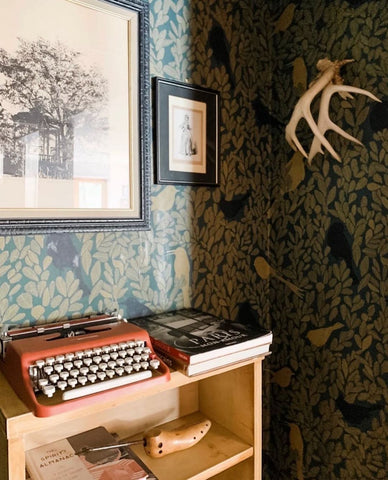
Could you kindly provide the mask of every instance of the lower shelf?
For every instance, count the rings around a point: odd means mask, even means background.
[[[146,455],[142,446],[138,445],[132,447],[135,452],[154,473],[161,480],[206,480],[247,459],[253,457],[253,447],[240,439],[239,437],[220,425],[212,421],[212,425],[209,431],[201,441],[192,447],[182,451],[174,453],[158,459],[154,459]],[[163,425],[163,429],[171,429],[178,428],[185,424],[196,423],[204,418],[202,414],[198,412],[167,423]]]

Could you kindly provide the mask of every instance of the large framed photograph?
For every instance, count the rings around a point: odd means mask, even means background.
[[[13,0],[0,3],[0,234],[21,234],[66,231],[86,231],[140,229],[149,228],[150,150],[151,135],[150,127],[149,24],[149,9],[147,0]]]
[[[155,78],[155,94],[156,114],[155,118],[156,128],[156,183],[163,184],[210,185],[215,186],[219,184],[219,92],[211,89],[160,78]]]

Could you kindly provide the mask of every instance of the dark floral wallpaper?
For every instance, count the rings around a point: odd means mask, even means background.
[[[270,315],[275,338],[270,364],[272,374],[270,441],[267,453],[266,478],[289,479],[388,479],[387,381],[388,325],[388,117],[387,113],[388,101],[388,2],[301,1],[297,2],[272,2],[270,11],[274,19],[272,113],[282,126],[287,123],[295,103],[317,74],[316,61],[326,57],[332,60],[354,59],[340,70],[345,83],[368,90],[381,99],[380,104],[363,95],[354,94],[352,98],[343,99],[337,94],[333,96],[330,105],[330,119],[364,144],[358,145],[330,131],[326,136],[343,161],[339,162],[326,153],[317,155],[309,166],[300,154],[295,154],[274,128],[272,146],[272,188],[274,192],[270,231],[270,263],[284,277],[299,287],[299,297],[275,276],[271,279],[270,298],[272,307]],[[306,122],[300,122],[296,133],[307,150],[313,136]],[[319,103],[313,102],[312,111],[317,114]]]
[[[0,237],[0,317],[3,324],[27,324],[116,308],[128,318],[190,305],[233,319],[258,323],[274,331],[272,354],[265,362],[263,394],[264,408],[264,480],[359,480],[388,478],[388,354],[388,232],[387,221],[388,197],[388,1],[299,0],[294,2],[254,0],[150,0],[151,75],[203,85],[221,91],[220,132],[221,159],[220,188],[152,185],[151,230],[135,232]],[[316,62],[322,58],[355,60],[341,69],[344,82],[373,92],[383,102],[379,103],[359,94],[345,100],[336,95],[331,99],[330,119],[364,144],[360,146],[329,131],[327,136],[343,162],[336,161],[326,153],[317,155],[310,165],[285,142],[284,130],[296,102],[317,74]],[[313,136],[304,121],[298,127],[298,137],[307,149]],[[311,110],[317,114],[316,101]]]

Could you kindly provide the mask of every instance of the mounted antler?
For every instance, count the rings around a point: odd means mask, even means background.
[[[308,159],[309,163],[317,153],[323,153],[321,146],[325,147],[336,160],[341,161],[339,156],[332,147],[324,135],[327,130],[332,130],[351,141],[361,144],[361,142],[347,133],[331,121],[329,117],[329,107],[331,96],[337,92],[344,98],[352,97],[350,93],[357,93],[366,95],[376,101],[381,101],[371,93],[365,90],[351,86],[343,85],[343,80],[340,74],[340,68],[344,65],[353,61],[349,59],[340,61],[337,60],[333,62],[327,59],[322,59],[317,62],[317,67],[320,72],[316,80],[311,83],[309,88],[301,97],[297,103],[290,120],[286,127],[286,140],[295,151],[299,151],[302,155]],[[296,128],[299,122],[304,117],[314,134],[314,139],[309,154],[307,154],[296,136]],[[322,91],[318,123],[316,123],[311,113],[310,107],[313,100]]]

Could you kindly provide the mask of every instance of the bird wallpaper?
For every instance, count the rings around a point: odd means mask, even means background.
[[[216,187],[152,185],[151,228],[146,231],[48,234],[44,235],[0,236],[0,322],[7,326],[36,324],[92,312],[117,310],[128,318],[190,306],[233,320],[256,323],[273,331],[272,354],[263,361],[263,480],[363,480],[388,478],[388,19],[388,0],[239,0],[150,0],[150,75],[208,87],[220,91],[220,185]],[[333,60],[354,59],[340,70],[345,84],[371,91],[381,102],[356,93],[347,99],[334,94],[330,103],[330,120],[363,143],[358,145],[329,130],[326,136],[343,161],[336,161],[325,149],[309,163],[299,152],[294,152],[285,140],[285,129],[296,103],[318,74],[317,61],[326,58]],[[306,122],[298,124],[297,137],[307,149],[314,137]],[[319,105],[313,101],[311,109],[316,118]]]

